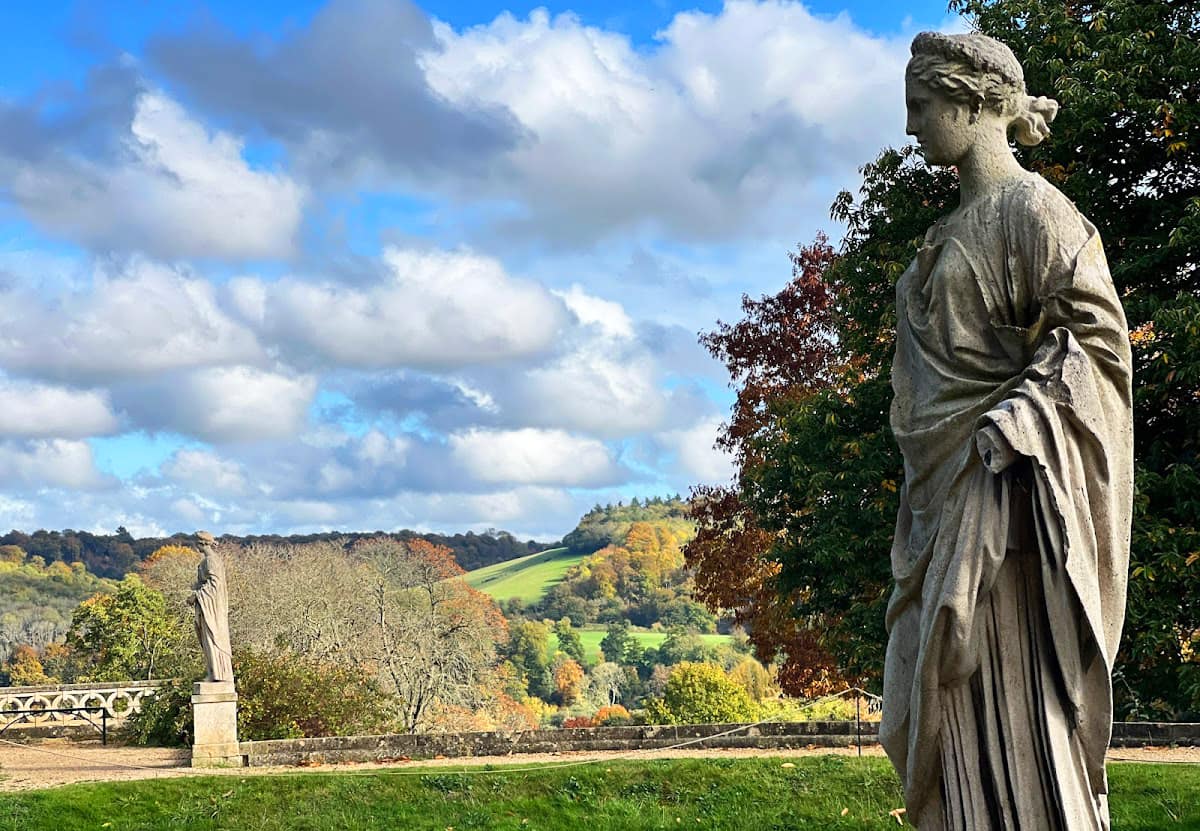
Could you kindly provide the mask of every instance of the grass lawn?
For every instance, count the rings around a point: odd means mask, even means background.
[[[601,661],[600,644],[606,633],[606,628],[589,627],[576,629],[590,663],[595,663]],[[644,648],[657,648],[667,637],[667,632],[630,629],[630,635]],[[706,645],[715,646],[727,643],[731,640],[731,636],[719,634],[702,634],[698,636]],[[558,649],[557,637],[551,632],[549,647],[551,655]]]
[[[582,560],[584,555],[573,555],[568,553],[566,548],[556,548],[499,563],[467,572],[464,578],[470,586],[486,593],[499,603],[515,597],[527,604],[537,601],[552,586],[560,582],[568,569]]]
[[[896,829],[899,823],[887,812],[901,805],[897,780],[884,759],[825,756],[784,760],[777,758],[606,762],[582,766],[507,773],[433,769],[422,775],[402,775],[307,772],[277,776],[203,777],[69,786],[48,790],[0,795],[0,831],[147,831],[155,829],[266,831],[366,831],[370,829],[537,831],[634,831],[689,828],[745,831]],[[1114,831],[1200,829],[1200,766],[1120,763],[1110,766]]]

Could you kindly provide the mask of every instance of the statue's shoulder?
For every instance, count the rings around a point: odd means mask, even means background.
[[[1004,232],[1010,243],[1020,247],[1031,245],[1058,244],[1065,246],[1081,245],[1094,231],[1094,227],[1064,193],[1035,173],[1031,173],[1009,188],[1002,200],[1001,210]]]
[[[1041,176],[1034,173],[1028,173],[1006,189],[1001,202],[1001,213],[1010,229],[1019,235],[1075,236],[1086,227],[1087,223],[1072,201],[1056,187]]]

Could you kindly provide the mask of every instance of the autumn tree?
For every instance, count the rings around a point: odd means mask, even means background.
[[[82,602],[75,610],[66,642],[77,654],[87,676],[79,680],[116,681],[147,679],[173,675],[171,646],[181,638],[178,621],[168,614],[163,595],[144,584],[136,574],[129,574],[121,581],[114,594],[97,594]]]
[[[450,550],[417,537],[404,542],[386,537],[361,539],[348,546],[330,539],[301,545],[259,542],[242,547],[224,541],[229,584],[231,633],[237,659],[242,653],[262,656],[262,660],[286,660],[288,655],[369,675],[381,691],[394,698],[401,728],[408,731],[427,730],[433,711],[445,706],[473,707],[488,696],[495,674],[498,646],[506,640],[507,626],[494,601],[466,585]],[[187,597],[194,574],[194,555],[171,551],[148,565],[145,573],[170,596]],[[187,621],[188,610],[174,611]]]
[[[569,706],[575,703],[580,696],[585,676],[584,670],[578,662],[562,654],[560,660],[556,660],[553,667],[553,679],[556,696],[563,706]]]
[[[595,707],[618,704],[621,700],[630,680],[624,668],[617,663],[605,661],[596,665],[587,677],[587,683],[585,695],[589,703]]]
[[[752,657],[747,657],[729,671],[729,678],[745,690],[751,699],[756,703],[778,695],[779,691],[769,670]]]
[[[696,535],[683,549],[695,577],[695,595],[717,613],[733,610],[735,621],[747,629],[756,653],[764,662],[779,661],[779,681],[788,692],[800,695],[823,694],[839,680],[831,668],[831,658],[819,647],[819,618],[794,614],[799,592],[783,592],[777,579],[781,567],[770,555],[774,538],[741,494],[755,470],[764,463],[756,444],[784,403],[804,400],[836,377],[838,356],[832,323],[838,291],[826,274],[835,254],[825,237],[820,234],[814,243],[791,254],[793,277],[778,295],[742,298],[743,319],[735,323],[718,323],[716,329],[701,336],[701,343],[726,366],[737,395],[729,422],[722,428],[717,444],[733,456],[739,473],[732,486],[699,486],[692,491],[691,514],[697,525]]]
[[[398,697],[403,728],[412,733],[421,728],[432,704],[472,705],[478,703],[497,658],[497,648],[507,635],[506,621],[490,597],[467,585],[450,549],[418,538],[403,544],[387,538],[357,542],[351,550],[360,584],[370,602],[371,622],[360,635],[369,663],[379,667],[384,687]]]
[[[47,675],[37,652],[32,646],[25,644],[20,644],[13,648],[8,660],[3,667],[3,672],[7,679],[7,685],[18,686],[38,685],[51,683],[52,679]]]

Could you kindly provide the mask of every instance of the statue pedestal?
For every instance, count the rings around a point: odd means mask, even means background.
[[[237,696],[233,681],[195,682],[191,699],[194,719],[194,740],[192,754],[192,767],[239,767],[244,765],[244,758],[241,753],[237,737]]]

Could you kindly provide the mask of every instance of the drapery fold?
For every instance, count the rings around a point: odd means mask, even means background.
[[[1123,622],[1132,492],[1131,365],[1127,328],[1096,230],[1057,190],[1031,174],[935,225],[897,287],[898,322],[892,426],[905,457],[905,480],[892,555],[896,587],[889,605],[882,741],[902,778],[910,818],[918,825],[940,826],[945,787],[942,734],[949,700],[978,681],[982,661],[992,659],[988,627],[1028,635],[1027,610],[990,598],[999,574],[1014,557],[1032,555],[1040,573],[1035,597],[1047,626],[1039,636],[1051,663],[1041,706],[1047,720],[1064,719],[1087,777],[1083,797],[1062,781],[1065,796],[1091,804],[1063,808],[1063,816],[1095,816],[1094,828],[1107,825],[1103,760],[1112,725],[1111,672]],[[987,468],[975,447],[980,429],[1005,442],[1018,461],[998,475]],[[1051,778],[1072,775],[1049,748],[1035,760]],[[1005,763],[985,741],[979,748],[979,772]],[[1014,678],[1002,695],[1028,696],[1025,680]],[[1007,609],[1011,619],[984,620],[984,610]]]

